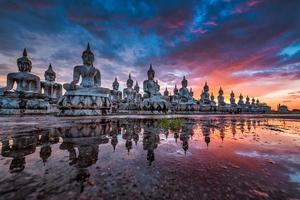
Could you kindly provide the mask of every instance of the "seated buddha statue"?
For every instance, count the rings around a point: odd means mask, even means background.
[[[235,100],[235,96],[233,92],[234,91],[231,91],[230,98],[230,104],[233,106],[237,105],[236,104]]]
[[[41,82],[41,88],[43,89],[44,93],[45,96],[56,102],[62,95],[62,85],[58,83],[55,82],[56,77],[56,73],[53,71],[51,63],[48,68],[45,72],[44,75],[45,79],[46,80]]]
[[[13,94],[13,93],[34,94],[40,94],[41,92],[41,88],[40,79],[38,76],[31,73],[32,66],[32,62],[30,60],[27,56],[27,52],[26,47],[23,52],[23,56],[22,57],[17,59],[17,64],[19,71],[20,72],[10,73],[7,76],[7,83],[6,87],[0,89],[0,94],[8,93]],[[14,85],[16,82],[16,89],[14,89]],[[14,91],[10,92],[8,92],[12,90]],[[36,95],[39,96],[41,95]]]
[[[27,52],[25,48],[22,57],[17,59],[17,65],[20,72],[10,73],[7,76],[7,83],[6,87],[0,89],[0,114],[24,114],[39,113],[43,114],[47,113],[49,107],[49,103],[41,92],[41,82],[39,77],[31,72],[32,67],[32,63],[27,56]]]
[[[58,105],[59,111],[60,109],[59,115],[104,115],[109,112],[111,112],[112,105],[111,102],[111,93],[110,89],[101,87],[101,75],[100,70],[93,66],[94,59],[94,55],[90,48],[89,42],[86,49],[82,54],[83,65],[78,65],[74,67],[73,74],[73,82],[64,84],[63,86],[66,92],[60,100],[59,99]],[[78,85],[80,79],[81,77],[81,83]]]
[[[140,104],[142,101],[142,95],[140,93],[140,88],[137,81],[136,82],[136,83],[134,87],[134,89],[136,92],[136,99],[135,100],[137,104]]]
[[[143,98],[144,98],[143,102],[144,106],[144,109],[149,110],[149,109],[153,111],[154,110],[167,110],[169,106],[168,102],[166,101],[159,91],[160,89],[160,85],[159,87],[158,81],[154,81],[155,73],[155,72],[153,69],[151,64],[150,67],[147,73],[148,77],[148,79],[143,82],[143,86],[144,94]]]
[[[182,85],[182,88],[179,89],[180,101],[183,103],[188,103],[186,102],[195,103],[192,96],[191,95],[191,94],[187,87],[188,86],[188,82],[185,77],[184,75],[182,82],[181,81]]]
[[[90,46],[88,42],[87,48],[82,54],[83,65],[78,65],[74,67],[73,74],[73,80],[71,83],[67,83],[63,85],[64,89],[67,91],[84,89],[86,88],[93,89],[94,87],[95,91],[101,91],[100,87],[101,85],[101,75],[100,70],[99,70],[93,66],[94,59],[94,55],[90,48]],[[81,85],[78,85],[80,78],[80,76],[82,80],[80,84]]]
[[[112,85],[113,89],[111,91],[111,100],[114,113],[117,109],[122,99],[122,93],[123,92],[119,91],[119,83],[117,79],[117,77],[115,77],[115,79]]]
[[[218,106],[225,106],[226,104],[224,100],[224,95],[223,97],[224,93],[221,87],[220,88],[218,98]]]
[[[136,98],[136,92],[133,88],[133,81],[131,77],[131,74],[129,74],[129,77],[126,83],[126,87],[127,86],[123,91],[123,99],[125,103],[134,103]]]
[[[154,81],[155,72],[152,67],[152,65],[151,64],[147,74],[148,76],[148,80],[146,80],[143,82],[144,96],[142,97],[146,98],[150,98],[154,96],[162,96],[159,91],[160,87],[157,81]]]

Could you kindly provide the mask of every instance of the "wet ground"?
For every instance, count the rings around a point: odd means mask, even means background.
[[[292,117],[224,116],[209,115],[211,116],[186,116],[152,117],[140,116],[100,118],[94,117],[59,118],[53,117],[0,117],[0,199],[133,199],[281,199],[300,199],[300,117],[296,116]]]

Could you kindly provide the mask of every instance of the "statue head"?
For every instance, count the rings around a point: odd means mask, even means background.
[[[23,55],[22,57],[17,59],[17,65],[20,72],[31,72],[32,67],[32,63],[27,56],[27,52],[26,48],[24,48]]]
[[[137,81],[136,82],[136,83],[134,87],[134,89],[138,94],[140,89],[140,88]]]
[[[176,83],[173,91],[175,93],[173,94],[178,94],[178,91]]]
[[[127,88],[132,88],[133,84],[133,81],[131,77],[131,74],[129,74],[129,77],[127,81]]]
[[[249,102],[250,100],[249,96],[246,97],[246,102]]]
[[[47,70],[46,70],[44,74],[45,80],[49,81],[54,82],[56,78],[56,73],[53,71],[52,66],[51,64],[50,64]]]
[[[188,82],[185,77],[184,75],[182,82],[181,80],[182,86],[184,88],[186,88],[188,86]]]
[[[220,86],[219,92],[219,96],[222,96],[224,93],[221,87]]]
[[[153,80],[155,75],[155,72],[152,67],[152,64],[150,64],[150,67],[147,73],[148,77],[148,80]]]
[[[117,80],[117,77],[115,77],[115,79],[112,85],[112,86],[114,90],[118,90],[119,88],[119,84]]]
[[[169,96],[169,92],[167,88],[166,88],[164,92],[164,96]]]
[[[94,61],[94,55],[92,51],[90,50],[90,46],[88,42],[87,47],[87,48],[84,52],[83,50],[82,56],[83,64],[87,66],[92,66]]]
[[[235,96],[233,92],[232,90],[230,96],[232,98],[236,97]]]
[[[243,96],[244,95],[240,94],[239,99],[242,100],[243,100]]]
[[[209,87],[206,81],[205,84],[203,88],[204,92],[208,92],[209,91]]]

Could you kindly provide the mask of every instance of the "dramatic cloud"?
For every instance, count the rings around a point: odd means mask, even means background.
[[[17,70],[16,59],[21,56],[23,48],[27,46],[29,55],[33,63],[33,72],[43,77],[44,71],[51,62],[57,74],[59,82],[70,82],[72,78],[72,69],[74,65],[81,63],[81,53],[89,41],[96,57],[95,66],[101,69],[102,75],[102,82],[105,87],[110,87],[116,75],[120,81],[120,85],[124,88],[129,72],[140,84],[145,79],[149,64],[153,63],[162,91],[167,87],[171,91],[176,83],[180,88],[182,76],[186,75],[189,81],[189,87],[193,87],[196,98],[200,95],[203,86],[206,80],[215,96],[220,86],[224,88],[227,98],[230,91],[260,98],[261,102],[267,102],[275,108],[277,104],[283,102],[292,108],[299,108],[299,93],[290,94],[300,89],[300,2],[296,0],[283,1],[275,0],[195,0],[188,1],[176,0],[169,1],[135,0],[120,1],[108,0],[78,1],[50,0],[46,1],[32,0],[18,1],[0,1],[0,44],[0,85],[5,85],[6,79],[6,74]]]

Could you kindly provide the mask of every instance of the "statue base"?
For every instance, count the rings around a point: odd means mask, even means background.
[[[168,111],[170,107],[170,106],[169,102],[168,102],[160,96],[152,96],[154,97],[147,98],[143,100],[142,107],[143,110],[158,111]]]
[[[52,109],[49,108],[51,107],[49,103],[43,95],[38,93],[30,93],[6,91],[1,97],[0,95],[0,114],[3,115],[12,115],[33,114],[50,114]]]
[[[83,88],[85,89],[71,90],[67,91],[60,99],[57,104],[58,110],[59,110],[58,115],[61,116],[86,116],[105,115],[111,113],[112,104],[110,98],[110,90],[105,88]]]

